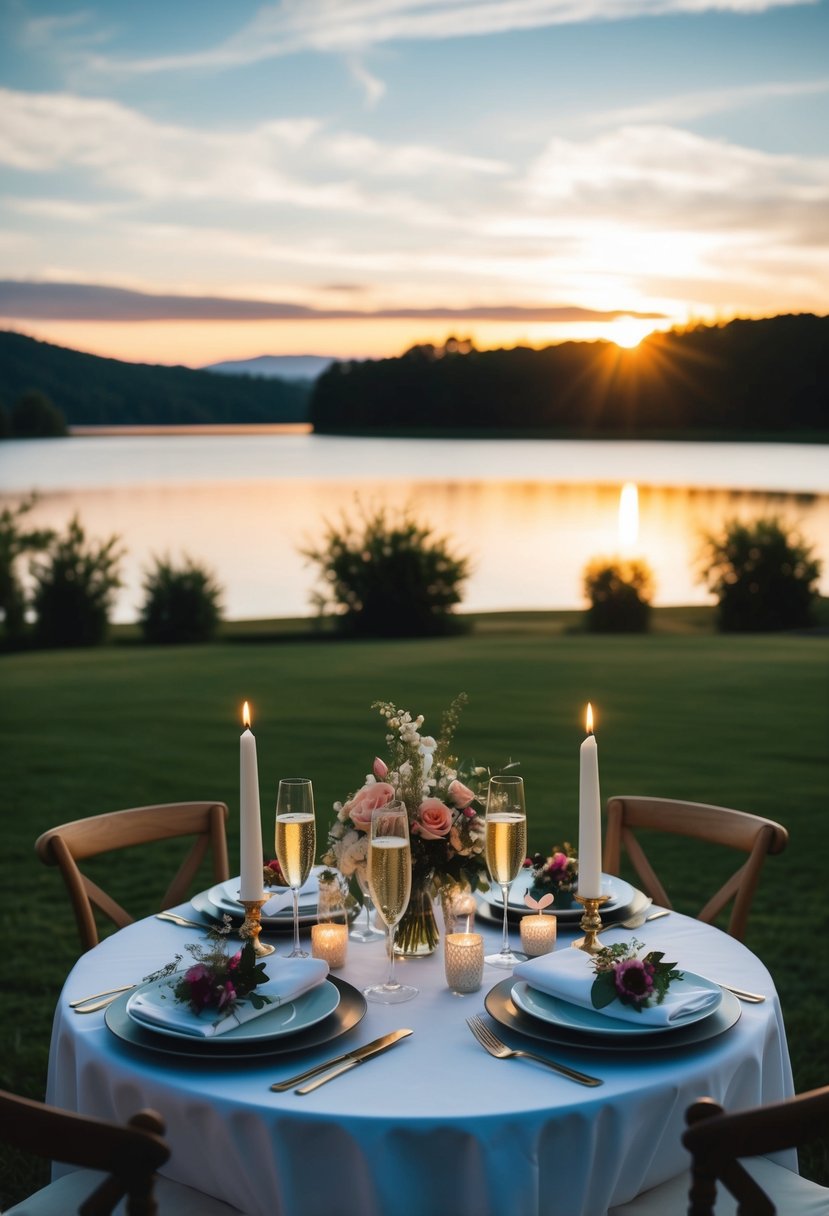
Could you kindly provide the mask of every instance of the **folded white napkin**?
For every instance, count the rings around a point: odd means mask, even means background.
[[[639,1012],[631,1005],[615,1000],[600,1010],[594,1010],[591,999],[591,988],[596,977],[591,956],[578,949],[565,948],[515,966],[514,976],[537,990],[568,1002],[607,1016],[645,1026],[668,1026],[688,1015],[714,1009],[721,1002],[721,992],[686,981],[673,981],[662,1003],[649,1005]]]
[[[275,973],[255,989],[255,994],[270,998],[270,1002],[259,1008],[254,1007],[249,998],[242,998],[230,1013],[215,1017],[215,1011],[205,1011],[200,1014],[195,1014],[188,1004],[176,1002],[171,985],[178,982],[179,976],[170,981],[161,981],[132,994],[127,1003],[127,1013],[135,1020],[152,1026],[166,1028],[197,1037],[211,1037],[219,1035],[297,998],[321,984],[328,974],[328,964],[322,959],[299,959],[281,958],[271,965]]]

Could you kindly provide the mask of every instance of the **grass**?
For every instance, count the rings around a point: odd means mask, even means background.
[[[658,612],[650,636],[590,636],[575,631],[579,614],[502,614],[474,619],[469,635],[435,640],[344,643],[309,633],[306,626],[260,622],[225,627],[222,639],[210,647],[144,647],[124,628],[114,644],[97,650],[0,655],[0,724],[4,746],[1,817],[4,843],[2,924],[12,952],[4,970],[0,1028],[6,1048],[0,1066],[0,1087],[42,1098],[54,1004],[79,947],[58,875],[37,863],[32,846],[39,832],[65,820],[130,805],[208,797],[238,806],[238,740],[241,702],[251,700],[258,743],[263,810],[268,814],[280,775],[306,773],[314,777],[320,826],[327,822],[332,802],[356,788],[383,743],[381,720],[369,705],[381,697],[423,714],[434,731],[443,708],[460,689],[470,695],[457,740],[461,754],[495,766],[518,759],[528,787],[531,851],[577,835],[578,749],[586,700],[596,707],[603,795],[630,792],[673,796],[740,807],[782,821],[792,833],[790,847],[782,857],[768,859],[746,941],[769,967],[781,995],[798,1091],[829,1081],[829,1003],[822,957],[827,926],[826,851],[829,638],[819,635],[720,636],[712,634],[710,610],[665,609]],[[695,912],[731,859],[695,855],[657,841],[653,857],[680,909]],[[154,862],[139,861],[138,854],[109,863],[105,879],[137,914],[150,912],[161,892]],[[4,1161],[0,1208],[23,1196],[43,1175],[12,1156]],[[805,1160],[806,1172],[829,1184],[829,1160],[813,1155]],[[230,827],[231,856],[237,855],[237,833]]]

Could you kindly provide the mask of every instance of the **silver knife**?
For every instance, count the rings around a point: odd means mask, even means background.
[[[317,1088],[370,1058],[387,1050],[400,1040],[412,1034],[412,1029],[399,1029],[351,1053],[334,1066],[328,1071],[308,1084],[294,1090],[294,1092],[301,1095],[309,1093]]]
[[[320,1063],[290,1078],[271,1085],[270,1090],[277,1092],[284,1092],[300,1084],[317,1073],[327,1071],[339,1064],[365,1053],[371,1054],[375,1049],[380,1049],[395,1042],[398,1037],[403,1037],[411,1031],[398,1031],[380,1037],[367,1044],[362,1048],[350,1050]]]

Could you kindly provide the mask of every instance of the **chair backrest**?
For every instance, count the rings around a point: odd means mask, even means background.
[[[152,1110],[141,1110],[124,1125],[69,1112],[0,1090],[0,1138],[13,1148],[58,1162],[106,1172],[107,1176],[81,1206],[84,1216],[107,1216],[126,1194],[128,1216],[155,1216],[157,1208],[153,1193],[154,1174],[169,1158],[170,1150],[164,1138],[165,1127],[161,1117]]]
[[[745,861],[699,911],[698,919],[710,924],[729,902],[734,899],[727,931],[735,938],[743,939],[751,905],[766,855],[782,853],[788,841],[787,830],[776,822],[748,813],[719,806],[662,798],[635,796],[614,796],[608,800],[603,867],[606,873],[619,874],[623,846],[645,890],[660,906],[672,908],[669,897],[634,834],[634,829],[649,829],[680,835],[701,841],[730,847],[749,854]]]
[[[97,908],[119,928],[133,922],[134,917],[79,869],[78,862],[103,853],[166,839],[194,836],[195,840],[165,892],[159,908],[164,909],[184,901],[190,893],[190,887],[206,854],[211,851],[214,882],[225,881],[229,875],[226,835],[227,805],[221,802],[200,801],[154,805],[115,811],[78,820],[50,829],[38,838],[34,847],[44,864],[58,865],[70,896],[83,949],[87,950],[97,944],[99,938],[93,907]]]
[[[798,1147],[829,1132],[829,1085],[781,1102],[743,1111],[727,1113],[713,1100],[705,1098],[693,1103],[686,1111],[687,1128],[681,1139],[692,1156],[691,1186],[689,1196],[688,1216],[715,1216],[716,1182],[721,1182],[737,1200],[739,1216],[774,1216],[776,1208],[764,1191],[742,1166],[740,1160]]]

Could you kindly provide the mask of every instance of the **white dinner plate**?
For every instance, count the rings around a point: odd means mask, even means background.
[[[638,1024],[570,1003],[533,988],[524,981],[514,983],[510,994],[515,1005],[526,1014],[557,1027],[597,1035],[621,1035],[636,1036],[658,1034],[673,1031],[700,1021],[717,1011],[722,1000],[722,991],[718,984],[685,970],[682,979],[672,980],[671,991],[680,991],[684,988],[704,988],[717,994],[719,999],[712,1006],[676,1018],[668,1025]]]
[[[131,1020],[145,1030],[179,1039],[196,1040],[208,1048],[217,1043],[231,1044],[254,1043],[298,1033],[322,1021],[337,1009],[340,1001],[340,992],[334,984],[327,980],[299,997],[260,1014],[256,1017],[219,1035],[200,1037],[168,1025],[161,1025],[136,1016],[127,1000],[126,1011]],[[169,990],[170,979],[154,980],[135,991],[131,996],[141,992],[144,997],[152,999],[164,986]]]
[[[236,877],[214,885],[206,893],[208,899],[220,913],[226,913],[241,920],[245,912],[239,897],[240,878]],[[271,915],[262,914],[261,921],[262,925],[292,923],[293,915],[293,906],[289,888],[270,888],[262,893],[269,899],[279,895],[285,896],[285,906],[276,913]],[[300,923],[304,923],[309,917],[315,920],[318,900],[318,883],[314,874],[305,886],[312,889],[300,891],[299,904]]]
[[[601,874],[602,892],[610,897],[600,908],[602,915],[627,906],[633,901],[637,891],[630,884],[617,876]],[[522,871],[511,885],[507,906],[508,912],[527,913],[529,910],[523,899],[532,884],[532,872],[528,869]],[[555,902],[549,907],[548,912],[563,917],[570,916],[580,920],[584,911],[583,906],[577,903],[568,908],[558,909]],[[502,913],[503,905],[500,888],[492,884],[488,891],[481,893],[483,899]]]

